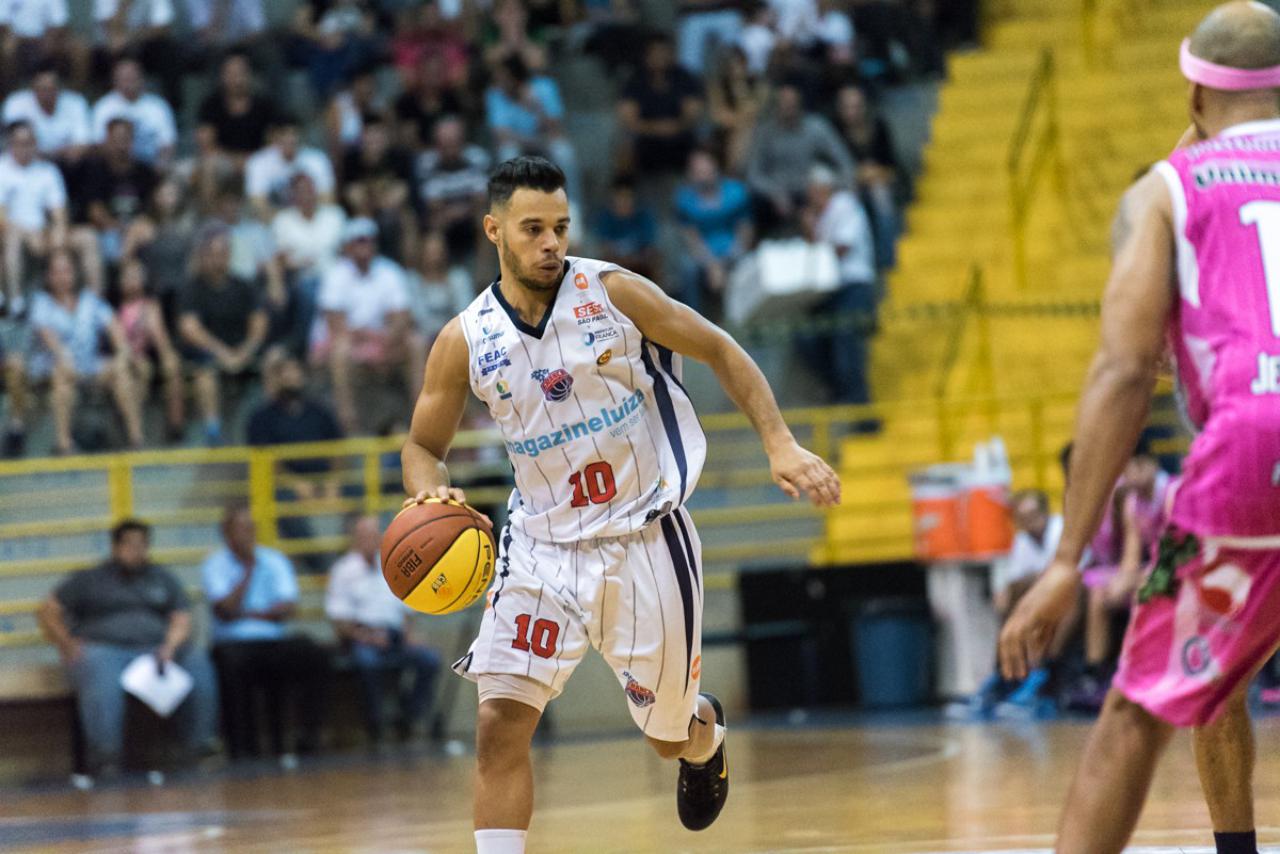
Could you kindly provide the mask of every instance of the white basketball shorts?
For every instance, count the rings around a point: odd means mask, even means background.
[[[476,682],[480,675],[514,674],[528,677],[547,687],[550,698],[558,695],[589,647],[595,647],[615,672],[634,721],[647,736],[663,741],[684,742],[695,710],[701,675],[701,627],[703,592],[700,539],[683,506],[632,535],[561,544],[536,541],[507,525],[499,541],[498,574],[488,595],[480,630],[467,655],[453,665],[456,672]]]

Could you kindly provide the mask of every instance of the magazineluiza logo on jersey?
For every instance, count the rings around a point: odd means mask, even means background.
[[[576,322],[580,326],[598,322],[606,319],[604,307],[598,302],[591,301],[584,304],[572,307]]]
[[[555,402],[563,401],[569,397],[573,384],[573,377],[564,368],[558,368],[553,370],[541,369],[532,372],[531,377],[540,383],[543,394],[548,401]]]
[[[573,423],[561,424],[558,429],[532,437],[518,437],[506,441],[505,445],[511,454],[533,458],[546,451],[607,431],[608,435],[616,438],[626,434],[643,421],[648,406],[643,390],[636,390],[632,395],[624,399],[619,407],[602,407],[598,414]]]
[[[503,347],[498,349],[486,352],[477,357],[477,367],[482,377],[487,376],[503,367],[509,367],[511,363],[507,356],[507,348]]]

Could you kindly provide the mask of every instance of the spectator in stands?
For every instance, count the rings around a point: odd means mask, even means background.
[[[805,200],[809,175],[815,165],[824,164],[835,170],[840,186],[851,186],[856,166],[839,136],[827,120],[805,110],[799,88],[789,81],[777,87],[772,111],[756,128],[748,163],[747,180],[752,190],[766,202],[760,213],[761,227],[767,232],[772,232],[793,222],[796,213]]]
[[[148,216],[139,220],[137,227],[131,230],[132,242],[126,242],[124,258],[139,258],[147,266],[150,291],[160,303],[168,326],[176,329],[178,295],[188,277],[190,260],[194,252],[197,224],[190,198],[175,179],[169,178],[159,183],[153,192],[148,209]]]
[[[146,211],[146,207],[160,179],[153,168],[134,156],[134,127],[125,118],[116,118],[109,121],[106,139],[98,153],[87,158],[76,172],[76,194],[83,199],[86,217],[97,237],[97,252],[92,255],[99,263],[85,265],[86,278],[90,287],[100,292],[104,278],[101,261],[118,266],[124,254],[126,245],[136,243],[140,237],[128,233],[138,226]]]
[[[278,116],[270,135],[271,143],[248,158],[245,168],[245,193],[259,219],[269,223],[277,210],[288,204],[288,190],[291,177],[297,171],[304,171],[311,177],[322,200],[328,202],[334,199],[335,183],[333,168],[327,155],[318,148],[302,145],[300,130],[296,120],[289,116]]]
[[[167,439],[172,442],[181,441],[186,429],[185,394],[181,361],[171,339],[160,303],[149,291],[147,285],[147,267],[135,259],[123,263],[120,274],[120,289],[121,297],[118,318],[128,350],[131,379],[140,400],[144,401],[158,372],[163,388]]]
[[[1008,617],[1013,608],[1053,559],[1062,533],[1063,516],[1051,513],[1047,495],[1039,490],[1025,490],[1014,495],[1011,504],[1016,531],[1010,555],[991,564],[991,582],[994,607],[1001,622]],[[975,694],[964,705],[948,708],[949,716],[982,719],[989,718],[1006,699],[1012,709],[1021,709],[1024,717],[1036,716],[1048,708],[1037,708],[1050,676],[1049,666],[1035,670],[1021,683],[1011,683],[1002,678],[998,666]],[[1049,660],[1056,663],[1073,632],[1074,619],[1055,636]]]
[[[558,84],[546,74],[535,74],[520,56],[511,55],[496,65],[493,72],[493,83],[486,92],[485,100],[487,121],[494,143],[498,160],[503,161],[522,154],[542,154],[555,162],[566,174],[568,196],[573,201],[578,201],[581,186],[578,174],[576,153],[563,128],[564,108]]]
[[[465,127],[460,118],[450,117],[439,122],[434,131],[434,146],[420,154],[416,166],[416,176],[419,201],[424,212],[425,228],[445,237],[451,260],[458,261],[470,258],[482,236],[478,224],[485,209],[490,157],[481,147],[466,143]]]
[[[657,248],[658,222],[649,209],[638,205],[634,180],[624,176],[615,179],[611,185],[608,205],[598,213],[594,223],[594,236],[598,243],[597,255],[654,280],[661,277],[661,260]]]
[[[10,79],[29,77],[32,71],[45,61],[55,61],[61,66],[74,68],[74,79],[84,81],[87,56],[82,44],[69,33],[69,12],[66,0],[25,0],[7,4],[2,21],[9,34],[4,43],[5,68]]]
[[[349,153],[360,146],[366,118],[388,121],[388,109],[379,92],[375,66],[365,66],[355,72],[349,85],[337,93],[329,100],[324,117],[325,134],[329,157],[334,165],[342,167]],[[342,181],[348,180],[344,169],[339,176]]]
[[[267,712],[273,755],[286,759],[284,716],[290,707],[301,729],[290,753],[309,754],[319,749],[330,663],[328,654],[307,636],[288,634],[287,623],[296,613],[299,590],[292,563],[280,551],[257,544],[255,523],[246,504],[228,504],[222,522],[223,547],[210,554],[201,567],[202,585],[213,615],[212,654],[219,675],[228,752],[234,758],[257,755],[259,750],[254,704],[262,697]]]
[[[94,4],[94,69],[104,71],[125,55],[138,56],[146,72],[161,83],[166,101],[176,108],[181,104],[182,92],[181,80],[184,64],[182,52],[172,33],[175,14],[172,0],[98,0]]]
[[[449,320],[466,308],[477,294],[472,277],[465,266],[451,263],[444,237],[438,232],[429,232],[423,237],[420,267],[416,273],[409,275],[408,288],[411,314],[416,328],[428,343],[432,342]]]
[[[435,677],[440,668],[440,655],[413,639],[411,612],[390,590],[382,576],[380,554],[381,534],[377,517],[363,516],[349,522],[350,548],[330,569],[325,601],[325,611],[340,642],[348,651],[359,678],[366,728],[371,745],[379,745],[383,740],[385,718],[383,710],[384,677],[390,673],[397,680],[400,717],[396,724],[400,739],[407,742],[412,736],[416,727],[424,723]],[[404,684],[406,674],[410,681]]]
[[[129,368],[129,348],[122,328],[110,306],[96,294],[78,287],[75,262],[67,250],[56,250],[50,254],[46,275],[47,291],[37,293],[33,300],[31,322],[33,341],[28,363],[28,376],[38,384],[50,383],[55,436],[55,452],[65,454],[73,451],[72,418],[81,384],[94,383],[110,389],[126,429],[128,444],[136,449],[143,445],[141,402]],[[108,342],[112,356],[103,356],[103,348]]]
[[[874,330],[878,290],[873,236],[867,215],[856,195],[839,184],[836,174],[825,165],[815,165],[809,177],[808,202],[800,217],[809,242],[828,245],[836,251],[839,269],[839,289],[810,310],[810,319],[843,321],[838,330],[828,330],[824,333],[805,333],[798,342],[809,364],[819,368],[818,375],[827,385],[832,401],[843,404],[867,404],[871,400],[867,377],[867,340]],[[878,426],[869,420],[859,424],[868,431]]]
[[[544,69],[547,62],[547,53],[545,48],[546,34],[545,30],[530,25],[530,5],[524,0],[499,0],[494,4],[484,36],[486,43],[484,53],[485,62],[491,71],[509,58],[518,58],[530,69]]]
[[[216,53],[229,50],[249,51],[267,34],[267,22],[263,0],[185,0],[190,28],[196,36],[200,48],[209,53]]]
[[[17,122],[26,122],[34,130],[40,155],[63,165],[74,163],[86,152],[91,140],[90,113],[88,103],[82,94],[63,88],[56,64],[47,62],[37,68],[31,80],[31,88],[14,91],[4,100],[2,115],[3,125],[10,126]]]
[[[446,66],[444,58],[436,54],[426,54],[419,61],[414,75],[405,81],[403,90],[393,107],[397,123],[396,137],[399,144],[409,150],[418,150],[432,143],[436,123],[444,117],[463,115],[466,105],[458,89],[449,85],[446,76]]]
[[[295,10],[293,24],[294,50],[300,63],[308,69],[312,90],[321,100],[325,100],[350,77],[356,68],[374,58],[376,51],[377,22],[369,4],[353,0],[324,0],[324,2],[307,2],[298,4]]]
[[[425,358],[425,341],[413,328],[404,271],[398,264],[376,253],[377,226],[370,219],[358,218],[348,222],[344,231],[344,255],[325,275],[317,303],[326,320],[320,335],[312,344],[312,363],[328,365],[340,422],[348,432],[358,432],[359,424],[354,396],[357,369],[383,383],[389,374],[392,382],[405,382],[407,402],[417,391]]]
[[[0,457],[9,458],[21,457],[25,453],[28,407],[26,373],[26,364],[22,352],[14,349],[12,340],[6,345],[0,335],[0,367],[3,371],[4,387],[8,397],[5,416],[4,429],[0,442]],[[23,333],[27,332],[24,324],[16,331]],[[18,337],[27,337],[20,333]]]
[[[0,157],[0,239],[3,243],[5,283],[5,293],[0,298],[0,311],[7,310],[11,316],[20,317],[25,314],[28,285],[26,263],[27,256],[40,260],[46,259],[53,250],[64,247],[68,239],[67,196],[64,181],[57,167],[37,156],[37,144],[31,125],[21,121],[7,127],[8,151]]]
[[[306,172],[297,172],[290,183],[292,204],[276,214],[272,224],[272,231],[279,258],[288,277],[296,299],[305,300],[304,317],[299,318],[299,330],[309,332],[316,297],[322,277],[337,260],[341,251],[342,235],[347,218],[342,208],[335,204],[322,204],[311,177]]]
[[[712,294],[718,302],[725,288],[732,265],[751,248],[754,237],[749,193],[745,185],[738,180],[722,176],[715,154],[700,148],[690,155],[685,183],[676,190],[675,211],[685,251],[682,261],[680,300],[703,314],[707,295]]]
[[[195,274],[187,283],[178,301],[179,331],[185,350],[185,360],[194,367],[194,384],[206,442],[214,446],[222,443],[221,398],[222,378],[242,377],[254,368],[255,360],[268,332],[268,318],[256,289],[248,281],[230,275],[230,242],[226,226],[210,225],[197,240],[197,260]]]
[[[80,722],[88,754],[89,772],[101,780],[118,775],[124,754],[126,697],[120,681],[123,671],[140,656],[153,656],[158,670],[175,663],[192,676],[192,689],[173,714],[190,761],[202,758],[216,751],[217,685],[207,653],[192,643],[191,603],[182,584],[173,574],[149,561],[150,527],[138,519],[124,519],[111,529],[111,557],[95,568],[73,573],[63,580],[44,601],[36,615],[45,637],[57,647],[75,690]]]
[[[735,0],[684,0],[680,5],[680,16],[677,23],[678,53],[680,64],[690,73],[701,75],[707,70],[709,57],[713,56],[716,48],[735,44],[743,28],[742,3]]]
[[[277,355],[278,350],[264,358],[263,373],[267,399],[251,413],[247,422],[246,439],[252,447],[342,439],[344,434],[332,409],[324,400],[306,393],[306,380],[301,362],[292,355]],[[280,460],[277,468],[275,500],[279,502],[309,501],[339,498],[339,482],[333,478],[317,479],[333,469],[333,460],[320,458]],[[279,537],[286,539],[308,539],[315,535],[307,517],[284,516],[278,519]],[[323,571],[324,565],[316,561],[318,555],[304,558],[308,571]]]
[[[112,119],[123,118],[131,122],[134,129],[134,153],[137,158],[162,171],[166,171],[172,161],[177,139],[175,119],[170,105],[160,96],[144,91],[145,82],[140,62],[127,56],[116,63],[113,70],[113,89],[97,101],[93,109],[93,139],[99,143],[105,141],[108,127]]]
[[[429,66],[446,89],[465,87],[469,73],[470,53],[467,41],[458,25],[443,18],[439,3],[429,1],[417,6],[403,9],[389,47],[393,64],[399,75],[404,91],[414,89],[427,58],[437,58],[440,63]],[[422,140],[431,138],[428,132]]]
[[[894,248],[899,229],[898,198],[906,193],[900,188],[906,174],[899,164],[887,123],[870,108],[865,90],[855,85],[848,85],[838,90],[835,111],[836,127],[857,165],[857,187],[863,203],[871,214],[878,258],[882,269],[892,267],[894,262]]]
[[[224,158],[233,163],[237,172],[249,156],[267,145],[269,131],[276,119],[275,100],[255,91],[253,69],[247,54],[233,51],[221,62],[218,87],[206,97],[199,108],[196,135],[197,145],[203,158]]]
[[[364,125],[357,148],[347,152],[343,166],[344,186],[343,197],[352,215],[372,218],[379,226],[380,252],[399,261],[415,255],[414,244],[417,234],[417,220],[410,202],[413,179],[413,160],[408,151],[393,145],[393,137],[390,126],[380,118],[371,116]]]
[[[768,98],[768,83],[763,75],[755,74],[748,66],[745,55],[740,48],[735,47],[723,51],[714,77],[708,85],[708,97],[716,144],[729,172],[733,174],[741,174],[746,166],[753,130]]]
[[[701,83],[691,74],[675,64],[674,50],[670,36],[656,35],[648,41],[643,66],[624,88],[618,108],[619,123],[626,135],[624,160],[640,174],[677,172],[687,160],[694,143],[694,133],[702,117],[704,103]]]

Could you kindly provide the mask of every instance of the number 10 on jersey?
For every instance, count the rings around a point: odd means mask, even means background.
[[[573,490],[571,506],[576,508],[585,507],[591,504],[604,504],[616,497],[617,489],[612,468],[609,463],[601,461],[590,464],[581,471],[573,473],[569,478],[569,483]]]

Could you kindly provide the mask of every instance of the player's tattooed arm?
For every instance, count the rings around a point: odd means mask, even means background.
[[[432,497],[466,501],[462,491],[450,487],[449,475],[444,460],[462,419],[469,390],[468,349],[460,321],[456,316],[444,328],[436,339],[427,361],[423,385],[414,408],[409,434],[402,450],[402,472],[405,491],[409,498],[406,504]]]
[[[840,500],[840,481],[827,463],[798,444],[783,418],[767,380],[751,358],[731,336],[690,308],[670,298],[653,281],[629,272],[610,272],[602,278],[611,303],[638,327],[645,338],[673,351],[702,362],[712,368],[725,391],[741,411],[746,415],[761,438],[768,454],[774,479],[781,489],[794,499],[805,493],[817,506],[832,506]]]

